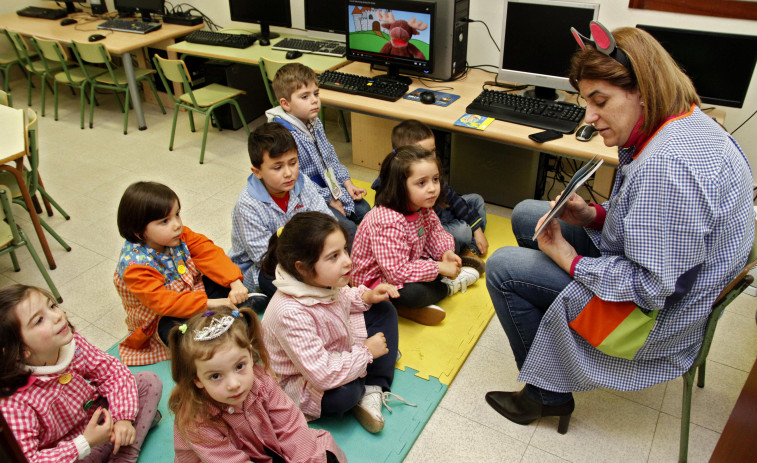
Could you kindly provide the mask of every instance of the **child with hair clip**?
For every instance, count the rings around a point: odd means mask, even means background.
[[[256,314],[249,309],[233,310],[224,307],[193,316],[186,323],[172,329],[169,336],[170,340],[172,377],[176,384],[169,399],[169,407],[175,416],[174,429],[175,462],[230,462],[245,461],[268,462],[346,462],[346,457],[328,431],[308,428],[304,415],[281,389],[270,372],[269,358],[264,345],[260,323]]]
[[[162,383],[154,372],[141,372],[134,375],[118,360],[93,346],[77,333],[51,294],[44,289],[17,284],[0,289],[0,409],[24,455],[30,463],[43,462],[65,463],[78,461],[93,462],[136,462],[147,432],[161,419],[157,408],[162,392]]]
[[[388,283],[398,287],[399,297],[393,301],[400,316],[425,325],[438,325],[446,316],[445,310],[435,304],[447,296],[465,290],[479,278],[479,272],[471,267],[463,267],[461,258],[455,254],[454,238],[444,230],[433,208],[442,203],[439,161],[435,154],[419,145],[407,145],[396,149],[383,160],[380,172],[381,187],[376,197],[376,206],[365,217],[358,230],[352,249],[354,264],[352,283],[374,288],[381,283]]]
[[[352,263],[346,249],[348,235],[343,226],[332,216],[318,212],[303,212],[295,216],[271,238],[263,264],[266,271],[274,268],[277,291],[271,300],[263,318],[265,342],[271,356],[271,363],[282,387],[300,408],[308,419],[316,419],[323,415],[340,416],[351,410],[363,427],[371,433],[379,432],[386,424],[381,409],[387,400],[404,400],[390,393],[397,353],[398,331],[396,310],[387,299],[399,296],[394,286],[382,284],[371,290],[364,286],[349,288]]]
[[[127,315],[126,322],[129,334],[119,345],[120,358],[127,365],[153,364],[168,359],[167,338],[170,329],[195,314],[210,309],[225,307],[232,309],[248,300],[248,291],[242,281],[243,276],[240,270],[223,251],[208,238],[185,227],[179,215],[181,205],[176,193],[167,186],[153,182],[137,182],[128,187],[121,198],[117,215],[119,233],[126,241],[122,249],[113,279]]]

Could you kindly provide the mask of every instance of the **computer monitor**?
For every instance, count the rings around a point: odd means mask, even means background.
[[[62,3],[65,5],[67,13],[69,14],[77,12],[80,12],[81,10],[76,8],[74,4],[77,3],[81,4],[85,2],[87,0],[52,0],[59,4]]]
[[[164,11],[164,0],[114,0],[114,7],[118,12],[120,16],[140,15],[143,22],[151,22],[151,14],[163,15]]]
[[[421,0],[347,0],[347,18],[348,32],[346,38],[347,59],[386,66],[388,70],[386,78],[403,81],[409,84],[411,80],[407,77],[398,75],[403,68],[429,73],[433,71],[433,36],[435,17],[435,2]]]
[[[258,38],[268,40],[278,37],[280,34],[270,32],[270,26],[285,27],[292,27],[290,3],[290,0],[229,0],[229,5],[231,20],[241,22],[259,24],[261,29],[260,33],[253,34]]]
[[[703,102],[711,104],[740,108],[743,106],[757,61],[757,36],[742,35],[678,29],[645,25],[637,25],[637,27],[648,32],[657,39],[690,78]]]
[[[556,90],[574,91],[567,77],[572,56],[578,48],[569,28],[574,27],[585,36],[590,37],[589,23],[598,17],[599,4],[583,3],[555,0],[505,0],[500,59],[499,80],[535,86],[533,94],[540,98],[557,99]]]
[[[305,29],[311,31],[315,31],[346,34],[347,30],[347,26],[346,17],[340,13],[346,10],[347,4],[347,0],[305,0]]]

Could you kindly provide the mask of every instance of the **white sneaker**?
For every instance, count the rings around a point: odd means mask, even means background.
[[[479,272],[473,268],[464,266],[462,267],[459,275],[453,280],[446,277],[442,278],[442,282],[446,284],[448,288],[448,296],[452,295],[458,292],[466,292],[468,286],[472,285],[480,276]]]
[[[385,422],[382,412],[383,402],[383,392],[381,386],[370,385],[366,385],[364,395],[358,403],[352,410],[356,418],[365,429],[372,433],[377,433],[383,429]]]

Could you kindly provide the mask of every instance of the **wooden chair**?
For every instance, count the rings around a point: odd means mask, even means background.
[[[27,104],[31,107],[32,81],[32,76],[36,75],[40,77],[43,86],[46,85],[52,90],[50,83],[44,78],[48,72],[56,72],[62,69],[59,64],[52,62],[43,63],[44,58],[38,59],[37,51],[31,51],[24,38],[17,33],[4,30],[8,37],[15,46],[19,57],[22,61],[27,74]],[[42,96],[42,105],[44,108],[44,98],[45,94],[43,91]]]
[[[292,62],[290,61],[276,61],[268,59],[269,58],[260,57],[258,63],[262,75],[262,79],[270,102],[273,107],[279,106],[279,102],[274,93],[272,87],[272,83],[278,70],[285,65]],[[340,109],[338,111],[340,122],[343,128],[346,142],[350,142],[350,136],[348,127],[344,116],[344,112]],[[324,116],[324,110],[322,106],[318,116],[323,122]]]
[[[114,67],[109,52],[101,43],[93,43],[72,41],[71,47],[80,66],[84,70],[87,80],[91,87],[90,100],[90,111],[89,126],[93,128],[93,119],[95,100],[95,89],[100,88],[113,90],[124,114],[124,134],[127,134],[128,122],[128,115],[130,103],[130,93],[127,80],[126,71],[120,67]],[[155,87],[152,76],[156,71],[152,69],[136,68],[134,72],[137,83],[146,82],[150,87],[161,109],[162,113],[167,114]],[[92,64],[104,66],[105,72],[94,74],[89,71],[91,67],[86,64]],[[118,92],[124,93],[125,102],[122,106]]]
[[[169,150],[173,150],[173,145],[179,108],[182,107],[188,110],[191,131],[195,132],[193,112],[205,115],[205,120],[200,158],[200,164],[203,164],[208,128],[215,109],[226,104],[230,104],[234,106],[249,137],[250,131],[244,116],[235,97],[245,93],[244,91],[213,83],[199,89],[192,89],[190,75],[183,60],[171,60],[155,55],[153,61],[165,88],[170,89],[174,87],[169,82],[174,82],[182,84],[185,93],[178,97],[169,91],[168,93],[174,103],[174,110],[171,134],[169,145]],[[218,123],[218,129],[222,130]]]

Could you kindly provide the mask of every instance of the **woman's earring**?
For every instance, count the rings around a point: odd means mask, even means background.
[[[643,108],[644,105],[644,101],[641,101],[640,104]]]

